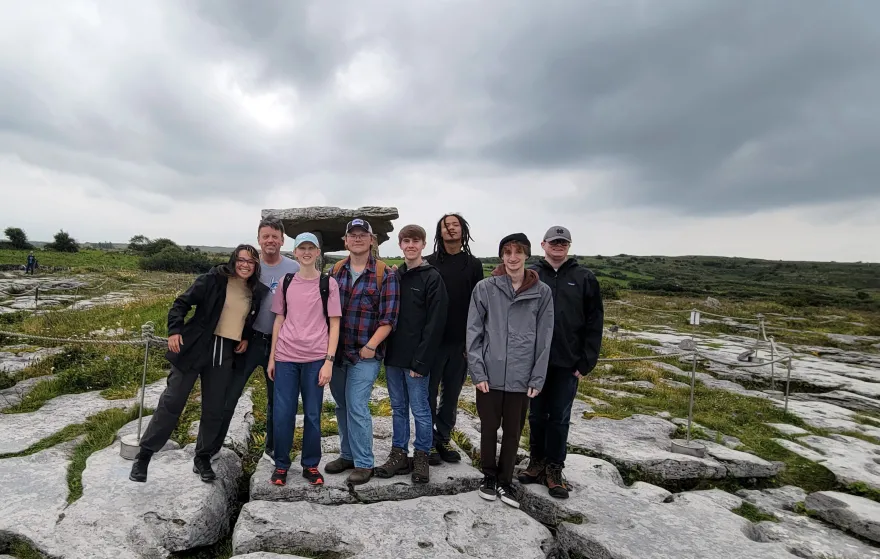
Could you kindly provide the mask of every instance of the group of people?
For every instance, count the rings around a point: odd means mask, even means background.
[[[498,244],[500,263],[485,280],[481,262],[471,254],[469,223],[459,214],[446,214],[437,223],[432,254],[424,256],[428,233],[419,225],[406,225],[397,236],[405,262],[392,268],[376,256],[377,238],[368,220],[354,219],[347,224],[343,240],[349,254],[326,273],[316,264],[322,260],[319,237],[305,232],[294,238],[294,260],[280,254],[285,234],[282,222],[269,216],[258,225],[259,251],[251,245],[238,245],[227,263],[199,276],[188,290],[177,298],[168,314],[168,359],[172,365],[166,388],[141,440],[129,479],[144,483],[152,455],[163,447],[174,430],[197,378],[201,379],[201,416],[193,469],[206,483],[217,478],[211,464],[222,448],[236,404],[255,368],[263,367],[267,393],[265,458],[275,463],[269,482],[286,485],[299,399],[303,405],[302,476],[312,485],[321,486],[321,414],[325,387],[329,385],[336,408],[341,454],[324,465],[324,474],[348,473],[346,483],[355,487],[373,478],[409,475],[414,483],[428,483],[432,466],[463,459],[450,440],[456,423],[460,395],[469,372],[481,425],[481,497],[519,507],[513,478],[519,440],[527,418],[530,425],[530,462],[517,478],[520,483],[544,483],[553,497],[567,498],[569,490],[563,475],[570,415],[579,380],[596,366],[602,338],[603,306],[596,276],[569,256],[571,233],[563,226],[550,227],[540,244],[545,256],[537,265],[525,266],[533,248],[522,232],[506,236]],[[383,365],[393,416],[392,450],[383,464],[375,465],[370,397]],[[503,430],[500,454],[496,453],[498,428]],[[410,458],[410,414],[415,430]]]

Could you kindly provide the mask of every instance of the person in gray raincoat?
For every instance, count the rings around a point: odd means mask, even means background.
[[[553,332],[554,312],[551,288],[539,280],[537,272],[525,268],[526,259],[530,256],[531,246],[526,234],[516,233],[506,237],[499,243],[499,254],[502,262],[489,277],[478,283],[473,292],[469,308],[466,341],[468,364],[472,381],[476,388],[476,404],[481,423],[481,459],[484,476],[479,493],[482,498],[493,501],[498,495],[506,505],[519,508],[518,498],[511,484],[519,441],[528,412],[530,399],[538,395],[544,386]],[[496,459],[497,429],[504,428],[500,456]]]

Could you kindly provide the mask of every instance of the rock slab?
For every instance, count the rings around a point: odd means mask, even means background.
[[[287,236],[293,237],[304,232],[311,232],[317,234],[322,244],[323,252],[335,252],[344,250],[343,237],[345,233],[345,226],[351,219],[362,218],[369,222],[380,244],[389,239],[389,232],[393,231],[392,221],[399,218],[398,208],[368,206],[355,209],[345,209],[337,207],[322,207],[321,206],[285,209],[262,209],[262,218],[272,216],[281,219]]]
[[[499,501],[486,502],[472,492],[466,494],[416,499],[405,501],[364,505],[341,505],[330,510],[323,506],[304,502],[289,503],[253,501],[243,507],[233,534],[233,552],[239,554],[261,551],[356,559],[438,558],[459,557],[488,558],[507,557],[545,559],[552,544],[552,535],[548,529],[524,513],[506,506]]]
[[[815,512],[823,519],[845,530],[876,542],[880,542],[880,503],[861,497],[833,491],[824,491],[811,494],[806,498],[805,505],[807,509]]]

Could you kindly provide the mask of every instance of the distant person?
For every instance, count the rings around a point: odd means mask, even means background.
[[[436,359],[445,325],[448,300],[441,275],[432,265],[422,259],[422,253],[426,246],[426,231],[418,225],[407,225],[401,229],[398,238],[405,261],[396,272],[400,283],[400,306],[397,327],[389,336],[384,360],[387,384],[393,416],[392,450],[387,461],[375,470],[377,476],[387,478],[411,472],[411,479],[416,483],[427,483],[429,479],[429,454],[433,444],[431,407],[429,401],[429,378]],[[408,454],[410,435],[410,409],[415,425],[414,455],[411,469]]]
[[[467,375],[467,361],[465,353],[465,333],[471,296],[474,288],[484,277],[482,264],[471,252],[469,245],[471,237],[469,224],[460,214],[446,214],[437,223],[434,241],[434,253],[425,259],[441,273],[448,297],[448,311],[443,337],[430,378],[430,402],[434,425],[433,444],[430,462],[433,466],[442,462],[460,462],[461,456],[450,443],[452,432],[456,424],[459,397]]]
[[[340,441],[340,457],[325,465],[325,473],[336,474],[353,468],[347,479],[349,485],[365,484],[372,478],[374,465],[372,419],[369,407],[369,401],[385,352],[385,341],[397,324],[400,301],[399,281],[397,275],[373,255],[371,249],[376,238],[368,221],[356,218],[347,224],[344,241],[350,255],[334,265],[332,275],[339,284],[342,307],[342,322],[341,337],[330,386],[336,409]]]
[[[275,315],[272,311],[273,297],[285,274],[299,272],[300,266],[296,261],[281,255],[281,249],[284,243],[285,232],[282,222],[277,218],[269,216],[261,220],[258,226],[258,241],[260,248],[260,265],[259,282],[268,287],[253,326],[253,330],[241,367],[236,368],[226,399],[222,428],[217,440],[213,442],[213,454],[217,453],[223,445],[239,399],[253,372],[258,366],[263,368],[267,397],[265,446],[263,457],[268,460],[274,460],[274,383],[267,373]]]
[[[270,481],[276,485],[286,485],[300,394],[302,398],[304,419],[301,457],[302,475],[312,485],[323,485],[324,479],[318,468],[321,457],[321,414],[323,403],[324,387],[330,382],[339,337],[341,310],[339,287],[335,279],[321,272],[316,266],[321,256],[319,241],[313,233],[302,233],[294,240],[294,253],[301,267],[298,272],[285,276],[273,299],[272,309],[275,319],[267,373],[274,382],[274,409],[273,413],[275,465]]]
[[[525,269],[525,263],[530,254],[530,243],[525,234],[515,233],[502,239],[498,248],[502,263],[492,272],[492,276],[480,282],[474,291],[469,308],[467,334],[468,361],[472,381],[476,387],[476,404],[481,423],[480,457],[484,479],[478,492],[485,500],[495,500],[497,494],[506,505],[519,509],[519,500],[512,485],[512,480],[519,442],[529,407],[529,399],[539,395],[544,385],[553,332],[554,308],[551,289],[540,281],[536,271]],[[496,460],[497,431],[500,426],[503,431],[500,455]]]
[[[522,484],[545,483],[551,496],[562,499],[568,498],[569,487],[562,473],[567,452],[567,444],[572,406],[577,393],[579,379],[591,372],[597,364],[603,335],[604,309],[598,281],[592,272],[568,256],[572,240],[570,230],[561,226],[553,226],[545,233],[542,245],[545,255],[543,260],[531,268],[538,273],[541,280],[551,288],[555,304],[554,329],[546,380],[542,392],[531,402],[529,418],[530,432],[530,456],[529,467],[517,477]]]
[[[217,479],[211,465],[212,443],[217,440],[222,426],[225,399],[232,377],[236,356],[246,351],[253,324],[268,289],[258,281],[260,267],[258,251],[250,245],[239,245],[232,254],[228,263],[212,268],[208,273],[200,275],[185,293],[177,297],[168,313],[168,351],[165,355],[171,364],[171,371],[158,405],[140,442],[140,448],[130,473],[131,481],[145,482],[151,456],[165,445],[176,426],[197,379],[201,378],[201,418],[195,452],[194,470],[205,483]],[[194,306],[196,311],[187,322],[186,317]]]
[[[33,275],[35,271],[37,264],[37,260],[32,251],[27,255],[26,266],[26,274]]]

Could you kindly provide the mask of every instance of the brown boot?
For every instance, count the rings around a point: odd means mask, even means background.
[[[411,470],[409,459],[406,452],[402,448],[393,447],[387,461],[381,466],[375,468],[375,475],[381,478],[390,478],[396,475],[409,473]]]
[[[542,459],[530,459],[528,468],[520,473],[517,479],[522,484],[542,483],[546,470],[546,462]]]
[[[325,467],[325,472],[328,474],[336,474],[341,473],[347,470],[354,468],[354,462],[350,460],[345,459],[340,456],[340,457],[332,461],[327,463]]]
[[[369,468],[359,468],[355,467],[351,474],[349,474],[346,483],[351,486],[360,485],[369,482],[373,474],[373,469]]]
[[[421,451],[415,451],[414,456],[412,474],[411,478],[414,483],[429,483],[429,458],[428,453]]]

